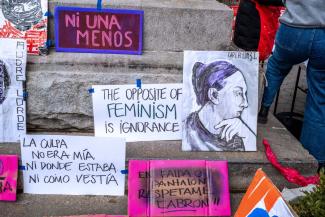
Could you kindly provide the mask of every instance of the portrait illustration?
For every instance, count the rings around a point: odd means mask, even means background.
[[[231,55],[227,52],[205,52],[185,51],[184,56],[183,89],[184,93],[183,104],[183,123],[182,146],[183,151],[256,151],[256,125],[258,90],[258,59],[254,60],[246,55]]]

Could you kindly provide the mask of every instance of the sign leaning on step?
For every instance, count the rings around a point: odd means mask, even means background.
[[[183,128],[182,151],[256,151],[257,114],[258,98],[258,52],[216,51],[185,51],[184,56],[183,79]]]
[[[121,138],[106,138],[79,136],[44,135],[27,135],[21,139],[21,145],[22,163],[25,168],[23,172],[24,184],[24,192],[34,194],[56,194],[79,195],[124,195],[124,188],[125,176],[121,171],[125,169],[125,141]]]
[[[26,133],[26,116],[25,103],[23,95],[23,81],[25,81],[25,77],[27,48],[25,40],[19,39],[0,39],[0,142],[19,142],[19,136]]]
[[[56,51],[63,52],[76,52],[99,53],[126,54],[142,54],[143,11],[137,10],[107,9],[86,8],[70,7],[55,7],[55,19]]]
[[[230,203],[230,199],[228,177],[228,166],[226,161],[185,160],[129,160],[128,199],[128,212],[130,216],[227,216],[231,216]]]
[[[139,88],[134,85],[94,85],[92,94],[95,129],[95,136],[114,137],[125,137],[127,142],[142,141],[167,140],[177,140],[181,139],[181,108],[182,84],[146,84]]]

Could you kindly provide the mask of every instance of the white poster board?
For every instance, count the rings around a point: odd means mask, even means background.
[[[134,85],[93,85],[93,106],[95,129],[95,136],[114,137],[125,137],[127,142],[142,141],[167,140],[177,140],[181,139],[181,106],[182,84],[146,84],[139,88]]]
[[[125,169],[125,143],[124,139],[118,138],[102,138],[79,136],[45,135],[27,135],[21,139],[21,143],[22,165],[26,167],[23,172],[24,184],[24,192],[34,194],[54,194],[77,195],[124,195],[124,191],[125,175],[120,172]]]
[[[216,51],[185,51],[184,56],[183,79],[183,127],[182,150],[185,151],[256,151],[257,116],[258,100],[258,52]]]
[[[19,39],[0,39],[0,142],[19,142],[19,135],[26,133],[26,115],[25,102],[23,96],[23,81],[25,81],[26,61],[26,41]]]

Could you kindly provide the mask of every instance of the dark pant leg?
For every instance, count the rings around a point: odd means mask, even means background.
[[[272,103],[276,94],[280,87],[284,79],[290,71],[293,65],[302,62],[306,60],[308,55],[308,41],[310,44],[310,32],[303,29],[290,27],[283,24],[282,23],[276,35],[275,48],[273,54],[268,61],[266,73],[267,85],[264,89],[262,103],[265,107],[269,107]]]
[[[307,73],[308,91],[305,110],[304,120],[304,124],[301,137],[301,141],[305,148],[321,163],[325,163],[325,29],[315,29],[315,35],[312,46],[309,60],[307,68]]]

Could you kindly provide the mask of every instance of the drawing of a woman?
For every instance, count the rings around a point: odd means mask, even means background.
[[[244,76],[240,70],[232,64],[226,61],[216,61],[209,64],[205,64],[198,62],[193,65],[192,83],[196,97],[196,101],[200,109],[190,114],[187,118],[184,124],[185,130],[183,136],[183,151],[245,151],[245,147],[256,135],[241,118],[242,111],[248,107],[247,94],[247,88]]]

